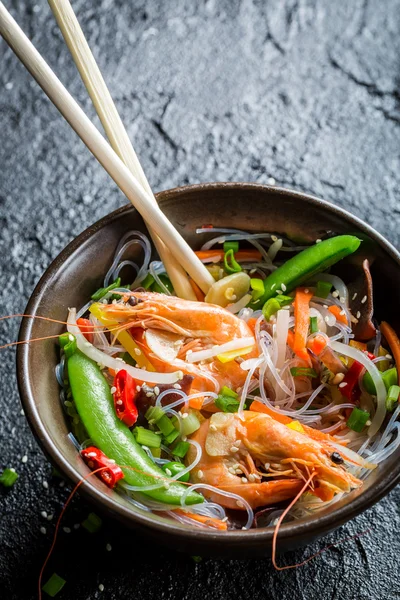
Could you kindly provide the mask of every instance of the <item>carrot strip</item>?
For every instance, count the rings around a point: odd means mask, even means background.
[[[175,509],[176,513],[189,518],[213,528],[219,530],[227,530],[227,523],[219,519],[187,512],[181,509]]]
[[[399,386],[400,384],[400,340],[398,336],[395,331],[389,323],[382,321],[380,327],[381,333],[383,334],[387,341],[396,364]]]
[[[189,405],[192,409],[201,410],[204,402],[204,398],[203,397],[199,397],[197,398],[193,398],[189,400]]]
[[[327,342],[326,338],[321,335],[317,335],[307,342],[307,347],[317,356],[319,356],[323,350],[324,350],[327,345]]]
[[[267,414],[274,419],[279,422],[286,425],[290,424],[293,420],[289,417],[271,409],[263,403],[255,399],[250,406],[250,411],[258,412]],[[305,426],[302,422],[302,426],[306,434],[311,438],[317,441],[324,442],[337,442],[338,440],[328,434],[322,432],[306,425]]]
[[[189,277],[189,282],[193,290],[198,301],[203,302],[204,302],[205,296],[205,295],[195,281],[190,278]]]
[[[248,249],[250,250],[240,250],[235,253],[235,258],[238,262],[242,261],[256,261],[261,260],[262,256],[260,252],[257,250]],[[205,250],[195,251],[195,254],[202,260],[209,259],[213,259],[222,261],[224,257],[224,251],[218,249]]]
[[[346,318],[345,314],[342,314],[342,309],[340,309],[340,307],[336,305],[331,305],[333,306],[328,307],[329,312],[330,312],[335,316],[338,321],[346,325],[348,324],[347,318]]]
[[[309,304],[314,293],[304,288],[297,288],[295,297],[294,306],[295,328],[294,345],[293,349],[296,355],[310,364],[310,359],[307,351],[306,344],[309,327]]]

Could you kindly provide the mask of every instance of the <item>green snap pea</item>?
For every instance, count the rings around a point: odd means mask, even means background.
[[[109,385],[96,363],[77,350],[68,360],[68,371],[71,390],[79,416],[87,431],[93,445],[100,449],[107,457],[116,461],[121,467],[124,473],[126,483],[136,486],[146,486],[165,481],[165,474],[148,456],[135,439],[131,431],[116,415]],[[180,505],[180,499],[187,489],[183,484],[171,482],[167,488],[163,485],[158,489],[143,491],[144,494],[160,502],[173,505]],[[185,502],[189,505],[203,502],[203,497],[195,492],[190,492]],[[132,467],[134,470],[124,467]]]
[[[357,250],[360,244],[360,240],[357,237],[349,235],[343,235],[330,238],[312,246],[304,250],[284,263],[269,275],[264,281],[264,294],[256,301],[250,305],[254,308],[260,308],[269,299],[277,295],[278,291],[289,292],[305,282],[317,273],[325,270],[343,258]]]
[[[177,462],[172,461],[170,462],[165,464],[162,468],[164,472],[171,476],[177,475],[178,473],[182,471],[186,468],[184,464]],[[185,473],[185,474],[178,478],[177,481],[189,482],[189,473]]]

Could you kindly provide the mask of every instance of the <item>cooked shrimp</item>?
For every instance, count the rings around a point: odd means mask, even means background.
[[[191,475],[193,483],[205,483],[242,496],[254,508],[275,503],[295,497],[312,471],[316,473],[313,483],[315,494],[324,500],[332,499],[335,493],[349,491],[360,486],[362,482],[349,473],[344,466],[332,460],[332,453],[338,451],[327,442],[320,442],[310,438],[307,434],[297,432],[267,415],[250,411],[243,411],[243,420],[238,414],[216,413],[204,422],[191,438],[200,444],[203,450],[202,458]],[[239,508],[235,501],[216,494],[211,494],[212,499],[230,508]],[[191,449],[187,455],[188,464],[193,459]],[[264,479],[275,478],[269,482]]]
[[[139,302],[135,306],[125,303],[101,305],[101,312],[105,319],[119,323],[118,327],[128,330],[151,363],[158,370],[168,372],[179,370],[195,377],[193,387],[200,391],[214,389],[213,378],[219,385],[229,385],[235,389],[243,385],[247,375],[235,360],[223,363],[215,357],[195,365],[184,360],[188,352],[207,349],[236,339],[254,337],[253,333],[246,322],[219,306],[207,303],[187,301],[174,297],[156,293],[144,292],[133,292],[129,294]],[[254,349],[246,355],[246,359],[257,354],[254,339]]]

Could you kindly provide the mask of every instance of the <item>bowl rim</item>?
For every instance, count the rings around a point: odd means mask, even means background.
[[[132,522],[134,526],[167,534],[195,542],[211,543],[217,548],[228,543],[235,546],[250,542],[259,547],[266,544],[268,549],[272,540],[273,528],[228,531],[223,534],[207,530],[195,529],[175,522],[159,521],[146,514],[140,513],[118,503],[109,495],[99,489],[86,480],[81,486],[82,492],[101,509],[106,510],[119,520]],[[316,196],[287,188],[256,183],[236,182],[216,182],[195,184],[173,188],[156,194],[157,199],[161,204],[192,193],[227,190],[259,191],[281,195],[302,201],[309,205],[321,207],[360,229],[377,242],[387,254],[391,256],[400,268],[400,254],[393,245],[368,224],[346,210]],[[316,514],[302,521],[283,524],[279,530],[279,544],[296,542],[299,546],[303,537],[316,538],[334,529],[357,516],[377,502],[400,482],[400,463],[386,476],[378,480],[375,485],[356,497],[351,503],[320,515]],[[22,343],[17,346],[17,379],[19,392],[26,417],[35,436],[44,452],[74,484],[81,480],[79,473],[63,456],[54,443],[41,420],[37,411],[31,385],[27,376],[28,368],[29,344]],[[24,314],[34,315],[39,307],[44,291],[66,259],[94,234],[105,226],[110,224],[125,212],[136,211],[131,205],[127,204],[113,211],[84,230],[66,246],[50,264],[35,287],[28,301]],[[28,340],[34,319],[23,318],[19,332],[18,341],[23,342]]]

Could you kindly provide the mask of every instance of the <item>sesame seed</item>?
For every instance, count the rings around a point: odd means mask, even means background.
[[[316,239],[315,243],[317,244],[321,242],[323,240],[319,239]]]
[[[170,477],[172,476],[172,473],[170,469],[168,468],[165,469],[166,474]]]
[[[176,382],[173,386],[174,389],[179,389],[179,390],[181,389],[181,385],[177,383]]]
[[[346,314],[344,309],[342,309],[339,314],[343,316]]]
[[[41,513],[40,513],[43,518],[47,519],[47,515],[48,516],[46,511],[41,511]]]
[[[229,467],[228,470],[231,474],[235,475],[236,473],[234,468],[233,467]]]
[[[137,385],[136,387],[136,391],[139,392],[140,392],[142,388],[140,387],[142,386]]]
[[[304,291],[307,295],[309,293],[309,289],[307,288],[306,287]]]
[[[42,534],[46,534],[47,531],[45,527],[41,526],[43,527],[40,527],[40,531]]]
[[[141,355],[141,350],[139,348],[135,348],[134,351],[137,356]]]
[[[217,427],[216,425],[212,423],[211,425],[210,423],[209,429],[212,431],[217,431]]]
[[[197,475],[199,479],[202,479],[204,475],[202,470],[198,470]]]
[[[70,342],[73,342],[74,340],[74,338],[72,334],[69,334],[68,338]]]
[[[370,427],[369,426],[371,425],[371,421],[369,420],[366,421],[366,426]]]
[[[45,489],[48,489],[49,487],[48,482],[45,480],[43,480],[42,484]]]
[[[342,382],[344,378],[344,374],[342,373],[337,373],[333,379],[332,382],[334,385],[337,385]]]
[[[326,309],[328,309],[328,305],[324,304],[323,307]]]
[[[65,482],[63,481],[62,480],[59,484],[59,487],[62,488],[65,486]],[[47,486],[48,488],[48,483]],[[44,487],[46,487],[45,485]]]
[[[265,470],[268,471],[270,467],[270,464],[269,463],[265,463],[264,466]]]
[[[104,586],[103,584],[99,584],[98,588],[100,592],[103,592],[104,590]]]
[[[385,357],[386,358],[390,360],[392,359],[392,356],[390,354],[386,354]]]
[[[352,297],[352,300],[355,300],[358,294],[356,291]]]
[[[341,297],[339,298],[340,302],[340,303],[344,304],[345,302],[345,297]]]
[[[221,520],[222,522],[226,522],[228,519],[228,517],[226,516],[222,519]]]
[[[324,319],[326,323],[329,323],[330,319],[330,317],[329,316],[325,316]]]
[[[339,292],[335,290],[335,291],[332,292],[332,296],[336,298],[340,297],[339,296]]]
[[[80,524],[79,523],[75,523],[73,526],[74,529],[76,530],[80,528]]]
[[[144,371],[148,370],[147,369],[147,368],[145,365],[140,368]]]
[[[238,452],[239,450],[236,446],[232,446],[230,449],[231,452],[234,453]]]
[[[361,303],[364,304],[367,300],[367,295],[366,295],[362,298]]]
[[[23,464],[24,463],[27,463],[28,459],[28,456],[26,455],[24,455],[21,460]]]
[[[250,482],[254,482],[256,478],[254,474],[249,474],[248,479]]]
[[[12,467],[10,467],[9,470],[15,473],[15,469]]]
[[[50,514],[47,516],[47,520],[50,521],[53,519],[53,514]]]
[[[287,288],[285,284],[283,282],[281,285],[282,290],[285,291],[286,291]]]
[[[255,273],[257,269],[251,269],[249,272],[249,274],[254,274]]]
[[[96,457],[96,452],[90,452],[85,456],[90,457]]]
[[[341,388],[345,387],[347,386],[347,382],[341,382],[338,387]]]
[[[238,467],[235,471],[235,474],[239,475],[242,474],[242,470],[239,468]]]
[[[112,549],[112,548],[111,544],[107,543],[106,545],[106,549],[109,553]]]
[[[182,415],[182,419],[184,419],[188,417],[190,415],[187,413],[183,413]]]
[[[115,403],[120,406],[123,405],[123,401],[121,400],[119,400]]]
[[[183,442],[187,441],[187,436],[181,436],[182,441],[185,441]]]
[[[153,392],[147,392],[146,395],[146,397],[150,397],[149,398],[153,396]]]
[[[360,311],[359,310],[356,314],[356,318],[359,319],[360,319],[361,315]]]
[[[63,531],[68,534],[71,533],[71,529],[68,527],[63,527]]]
[[[236,500],[236,505],[241,508],[242,508],[244,507],[243,502],[242,502],[238,500],[237,502]]]
[[[112,386],[110,390],[111,394],[115,394],[115,393],[117,390],[118,389],[114,386]]]
[[[158,386],[155,386],[154,389],[154,393],[158,396],[160,394],[160,390]]]
[[[276,290],[276,293],[279,295],[283,294],[282,290],[281,289],[277,289],[279,290]]]

